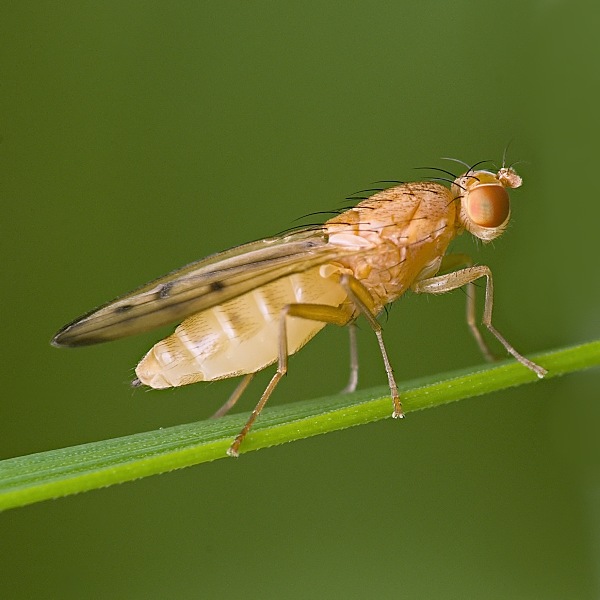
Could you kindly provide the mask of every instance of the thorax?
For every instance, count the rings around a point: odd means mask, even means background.
[[[326,222],[325,227],[329,235],[329,244],[356,248],[357,252],[337,261],[346,268],[369,290],[381,309],[384,305],[397,299],[416,281],[435,274],[450,242],[459,230],[456,220],[456,205],[449,189],[439,184],[430,182],[418,182],[389,188],[361,202],[357,206]]]

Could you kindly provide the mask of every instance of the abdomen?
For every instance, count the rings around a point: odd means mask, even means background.
[[[303,273],[294,274],[276,281],[223,304],[189,317],[178,326],[172,335],[157,343],[136,366],[136,374],[141,383],[157,389],[184,385],[201,381],[208,381],[256,372],[278,361],[278,348],[279,324],[282,310],[286,305],[296,303],[316,303],[339,307],[346,298],[345,292],[335,279],[322,277],[318,267]],[[287,317],[288,354],[293,354],[314,336],[326,324],[294,317]]]

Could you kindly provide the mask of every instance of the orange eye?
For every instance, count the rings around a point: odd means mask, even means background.
[[[509,196],[505,188],[500,185],[492,184],[481,184],[473,187],[468,194],[467,205],[468,216],[474,224],[482,227],[491,228],[498,227],[504,223],[508,217],[510,212],[510,207]]]

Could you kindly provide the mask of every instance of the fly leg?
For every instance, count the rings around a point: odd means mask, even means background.
[[[489,362],[493,362],[496,358],[482,336],[476,316],[476,287],[473,282],[469,282],[466,287],[466,320],[470,331],[485,359]],[[455,270],[459,267],[472,267],[473,263],[472,258],[465,254],[450,254],[443,257],[439,271],[448,273]]]
[[[384,363],[394,407],[392,418],[403,418],[404,416],[397,386],[393,372],[383,340],[382,333],[382,328],[376,317],[376,308],[374,300],[369,292],[357,279],[346,273],[340,277],[340,283],[347,293],[350,300],[360,314],[364,315],[376,335]]]
[[[513,347],[492,324],[493,294],[493,284],[491,270],[486,266],[481,265],[468,267],[454,272],[425,279],[414,284],[413,290],[418,293],[440,294],[467,285],[472,286],[474,281],[482,277],[486,277],[485,302],[482,323],[513,357],[526,367],[535,373],[541,379],[547,374],[547,370],[526,358],[516,351]],[[471,314],[470,319],[475,322],[474,311],[474,301],[468,299],[467,310]]]
[[[219,418],[228,413],[231,408],[235,405],[254,377],[256,373],[250,373],[245,375],[229,398],[210,418],[213,419]]]
[[[348,382],[344,389],[340,391],[343,393],[351,393],[356,390],[358,382],[358,372],[359,368],[357,343],[356,336],[356,325],[353,320],[348,326],[349,338],[350,368],[350,373]]]
[[[283,308],[280,316],[279,327],[279,340],[278,363],[277,371],[272,378],[246,423],[227,451],[228,456],[239,457],[239,449],[241,444],[264,407],[275,388],[287,371],[288,365],[287,327],[286,321],[287,317],[296,317],[343,326],[347,324],[352,316],[352,308],[347,304],[340,307],[316,304],[289,304]]]

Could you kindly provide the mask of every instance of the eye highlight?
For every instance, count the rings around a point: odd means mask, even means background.
[[[509,196],[506,190],[503,186],[495,184],[481,184],[473,187],[468,193],[466,210],[472,223],[481,227],[490,228],[496,228],[501,226],[506,220],[510,213],[510,205]]]

